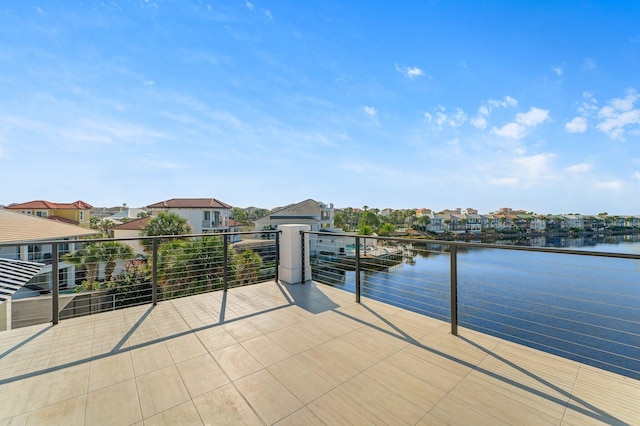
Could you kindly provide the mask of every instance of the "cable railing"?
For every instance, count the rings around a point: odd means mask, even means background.
[[[51,260],[40,272],[13,295],[8,315],[9,329],[50,322],[56,324],[62,320],[145,304],[155,304],[160,301],[258,283],[278,279],[279,232],[275,231],[261,231],[260,233],[245,232],[115,239],[109,238],[37,242],[39,246]],[[0,254],[26,252],[26,244],[0,244]],[[0,309],[0,315],[7,315],[7,309]]]
[[[321,232],[309,232],[312,275],[315,281],[332,285],[354,293],[357,301],[363,296],[449,322],[453,334],[457,334],[459,325],[631,377],[640,378],[640,255],[574,250],[401,238],[388,238]]]

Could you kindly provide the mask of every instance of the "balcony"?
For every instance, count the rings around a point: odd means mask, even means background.
[[[75,318],[1,332],[0,345],[0,421],[9,424],[137,424],[335,424],[636,424],[640,418],[640,381],[459,326],[453,335],[451,323],[372,299],[363,290],[359,303],[352,292],[315,281],[292,285],[270,280],[250,285],[228,287],[228,291],[214,291]]]

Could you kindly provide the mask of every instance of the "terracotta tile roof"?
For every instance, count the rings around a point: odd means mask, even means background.
[[[141,230],[145,228],[151,217],[147,216],[147,217],[137,219],[111,227],[110,229],[115,230]]]
[[[78,237],[98,234],[98,231],[58,222],[47,219],[35,217],[10,211],[4,209],[0,209],[0,243],[7,242],[17,242],[36,241],[57,239]]]
[[[214,208],[231,209],[232,206],[213,198],[175,198],[172,199],[153,204],[147,206],[147,208],[199,208]]]
[[[15,210],[25,209],[48,210],[62,209],[69,210],[88,210],[94,207],[85,202],[80,200],[70,203],[56,203],[43,200],[28,201],[30,202],[11,204],[5,208]]]
[[[79,225],[79,222],[74,220],[58,216],[48,216],[47,219],[62,223],[64,223],[72,225]]]

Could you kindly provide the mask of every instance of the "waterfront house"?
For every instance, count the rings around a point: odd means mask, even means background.
[[[80,200],[70,203],[58,203],[41,200],[35,200],[27,202],[11,204],[5,208],[12,211],[32,216],[46,218],[57,221],[80,226],[86,228],[90,227],[91,210],[92,206],[85,202]]]
[[[333,228],[334,212],[333,204],[327,204],[310,199],[280,208],[273,211],[268,215],[254,221],[255,231],[268,230],[277,230],[279,225],[290,224],[299,224],[310,225],[312,231],[318,231],[324,228]]]
[[[215,233],[229,232],[230,228],[230,221],[232,206],[214,198],[175,198],[168,200],[159,202],[146,206],[151,213],[165,212],[174,213],[186,219],[191,227],[194,234]]]
[[[143,235],[143,231],[151,217],[147,216],[148,217],[141,218],[117,225],[110,228],[113,233],[113,239],[134,238],[139,238]],[[144,254],[144,248],[139,239],[133,240],[123,240],[122,242],[132,247],[136,254]]]

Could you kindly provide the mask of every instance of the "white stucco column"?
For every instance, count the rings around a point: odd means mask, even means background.
[[[304,272],[305,277],[302,276],[303,265],[302,260],[302,241],[300,231],[310,231],[310,225],[287,224],[289,225],[278,225],[281,232],[280,241],[280,255],[279,278],[283,283],[292,284],[303,283],[311,278],[311,274],[309,248],[309,235],[305,234]]]

